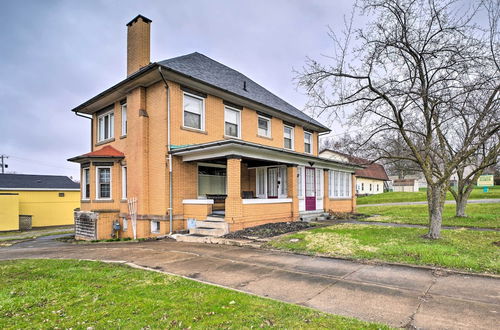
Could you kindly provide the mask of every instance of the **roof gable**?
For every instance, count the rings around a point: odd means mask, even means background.
[[[41,190],[48,189],[53,190],[57,189],[62,190],[79,190],[80,186],[79,184],[73,181],[68,176],[43,175],[15,174],[0,174],[0,189],[20,189]]]

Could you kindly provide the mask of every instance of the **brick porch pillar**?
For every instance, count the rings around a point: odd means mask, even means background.
[[[329,176],[330,178],[330,173],[328,169],[324,169],[324,191],[323,201],[323,205],[325,212],[329,212],[330,208],[331,209],[329,192],[330,190],[330,183]]]
[[[288,198],[292,198],[292,220],[294,221],[298,220],[299,216],[299,210],[298,187],[298,170],[297,165],[293,164],[287,166],[287,192]]]
[[[353,173],[352,176],[352,185],[351,189],[352,189],[351,193],[352,203],[352,212],[355,212],[356,210],[357,203],[356,194],[356,177]]]
[[[225,201],[225,218],[226,222],[233,223],[235,222],[243,216],[243,211],[241,191],[241,157],[235,156],[227,156],[227,197]]]

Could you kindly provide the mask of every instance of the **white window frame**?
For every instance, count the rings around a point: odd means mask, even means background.
[[[150,223],[150,229],[151,233],[155,233],[156,234],[161,232],[161,226],[160,221],[155,220],[151,220]],[[158,230],[153,230],[156,223],[158,224]]]
[[[90,200],[90,167],[86,167],[82,169],[82,200]],[[88,185],[89,183],[88,196],[85,195],[87,191],[86,190],[87,183]],[[86,171],[88,174],[88,178],[89,182],[87,182],[86,175]]]
[[[121,187],[122,200],[126,200],[127,198],[127,183],[128,175],[127,166],[122,166],[121,171],[122,174]]]
[[[313,154],[313,134],[309,132],[304,131],[304,152],[309,154]],[[306,150],[306,136],[309,136],[309,140],[310,150],[308,153]]]
[[[352,180],[353,178],[352,173],[343,171],[329,170],[329,198],[340,199],[347,199],[352,198]]]
[[[121,136],[123,136],[123,137],[127,135],[127,128],[128,130],[127,123],[127,103],[125,103],[121,105]]]
[[[205,131],[205,98],[186,92],[183,92],[182,114],[182,123],[183,127],[188,129],[201,131]],[[184,118],[185,106],[184,108],[185,102],[185,96],[187,96],[198,99],[202,101],[202,106],[200,122],[200,128],[196,128],[188,126],[185,125]]]
[[[294,150],[294,126],[284,125],[283,130],[283,147],[288,150]],[[286,128],[290,128],[291,130],[291,148],[287,148],[285,145],[285,130]]]
[[[112,166],[97,166],[96,169],[95,174],[96,172],[96,179],[95,177],[96,183],[96,200],[112,200],[112,195],[113,191],[112,186],[113,188],[112,181]],[[100,192],[99,173],[99,169],[109,169],[110,171],[110,184],[109,182],[110,188],[110,197],[102,198],[100,196]]]
[[[316,199],[323,199],[324,193],[324,178],[323,169],[317,168],[316,171]]]
[[[271,138],[272,134],[271,129],[272,125],[271,124],[271,118],[266,117],[264,116],[258,115],[257,126],[257,135],[262,137]],[[259,129],[260,131],[259,122],[260,118],[261,119],[265,120],[268,124],[267,134],[266,135],[260,134]]]
[[[128,229],[128,219],[125,217],[123,217],[122,220],[123,225],[122,228],[123,231],[127,231]]]
[[[256,194],[257,198],[262,199],[268,199],[268,168],[278,168],[277,179],[281,181],[277,188],[278,190],[278,194],[277,198],[288,198],[288,187],[287,189],[288,182],[287,167],[279,165],[277,166],[272,166],[256,167],[256,174],[255,178],[256,182]],[[262,188],[261,184],[259,181],[259,176],[263,176],[264,179],[262,184],[263,186],[263,193],[261,192]]]
[[[241,110],[226,105],[225,107],[224,105],[224,136],[225,136],[229,138],[241,138]],[[227,135],[226,132],[226,110],[233,111],[238,113],[237,133],[237,136]]]
[[[297,174],[298,180],[298,189],[297,194],[299,199],[303,199],[304,197],[304,186],[303,182],[305,167],[303,166],[298,166],[298,176]]]
[[[106,112],[102,114],[97,117],[97,143],[102,142],[110,140],[114,138],[114,109],[111,110]],[[108,126],[109,136],[105,138],[104,138],[101,133],[101,128],[100,126],[101,118],[104,126],[104,121],[106,116],[109,116],[108,122],[109,128]],[[104,134],[104,129],[102,130],[103,134]]]

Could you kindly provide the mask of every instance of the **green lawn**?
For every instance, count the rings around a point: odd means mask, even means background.
[[[384,329],[386,326],[318,312],[307,308],[262,298],[173,276],[136,269],[121,265],[87,261],[65,260],[23,260],[0,262],[0,328],[59,328],[90,329],[123,328],[127,329],[174,328],[186,329],[191,328],[257,328],[261,327],[296,328],[375,329]]]
[[[356,203],[360,205],[365,204],[393,203],[396,202],[407,202],[426,201],[427,199],[426,191],[424,190],[417,192],[388,192],[374,195],[358,197]],[[493,187],[489,187],[489,192],[485,193],[482,188],[475,188],[472,192],[470,196],[470,200],[479,199],[489,199],[500,198],[500,186],[495,186]],[[452,195],[449,191],[447,194],[447,200],[454,200]]]
[[[492,228],[500,228],[500,204],[468,204],[466,211],[468,218],[461,218],[455,217],[455,205],[446,204],[444,208],[443,219],[443,225],[454,226]],[[414,224],[428,224],[428,212],[427,205],[395,205],[391,206],[373,206],[361,207],[357,209],[358,213],[370,215],[378,215],[362,220],[380,222],[388,222]]]
[[[430,240],[420,237],[426,233],[426,229],[386,227],[371,225],[340,224],[328,227],[317,228],[280,237],[267,243],[270,247],[304,253],[346,257],[358,259],[370,259],[411,264],[438,266],[448,268],[476,272],[500,273],[500,249],[498,245],[500,241],[500,232],[480,232],[463,229],[459,230],[443,230],[441,240]]]

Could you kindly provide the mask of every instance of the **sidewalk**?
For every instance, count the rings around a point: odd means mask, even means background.
[[[497,327],[500,310],[500,278],[450,273],[434,270],[403,266],[369,264],[337,259],[304,256],[266,250],[220,245],[181,243],[170,240],[134,243],[86,244],[73,245],[54,241],[53,245],[45,238],[37,245],[39,240],[17,244],[11,247],[0,249],[0,259],[33,258],[66,258],[121,261],[226,287],[257,295],[306,306],[330,313],[354,317],[364,320],[380,322],[399,327],[413,327],[430,329],[457,328],[491,329]]]

